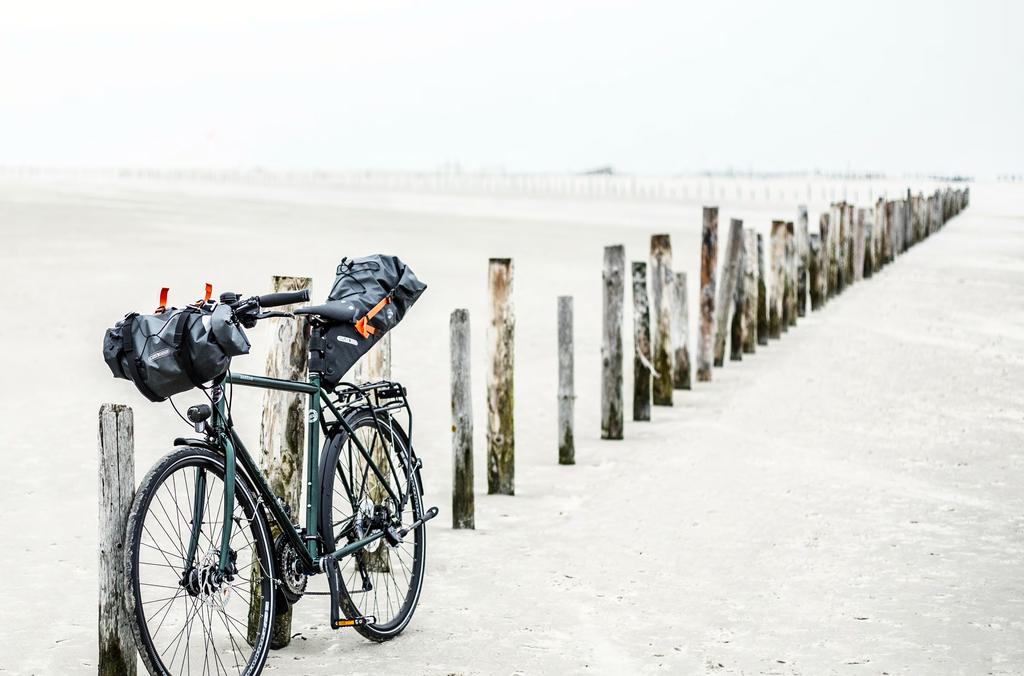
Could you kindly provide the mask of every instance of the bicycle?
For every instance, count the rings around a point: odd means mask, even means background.
[[[389,380],[359,385],[343,381],[330,392],[321,387],[317,361],[311,352],[309,379],[296,381],[227,372],[208,389],[210,403],[189,407],[186,418],[203,437],[174,439],[175,449],[155,464],[140,484],[129,517],[124,563],[135,638],[143,661],[151,673],[234,673],[247,676],[260,673],[268,656],[273,618],[305,596],[308,577],[322,573],[328,577],[332,628],[352,627],[367,639],[380,642],[396,637],[410,622],[422,589],[426,548],[425,523],[438,514],[436,506],[424,512],[420,462],[411,444],[412,414],[404,386]],[[231,415],[231,396],[235,385],[307,394],[305,526],[295,523],[285,501],[275,495],[235,430]],[[293,315],[264,309],[309,301],[308,290],[245,298],[229,293],[221,297],[242,324],[250,327],[261,319]],[[325,325],[324,318],[310,314],[310,326]],[[276,524],[278,535],[272,539],[270,524]]]

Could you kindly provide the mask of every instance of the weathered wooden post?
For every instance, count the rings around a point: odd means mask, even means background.
[[[756,236],[757,244],[757,319],[756,324],[757,344],[767,346],[769,334],[769,324],[768,301],[764,260],[764,252],[763,237],[759,232]]]
[[[632,285],[634,328],[634,354],[633,413],[633,421],[648,421],[651,417],[652,380],[651,351],[650,310],[647,291],[647,263],[635,261],[632,264]]]
[[[757,335],[759,286],[758,265],[758,236],[754,228],[749,228],[744,231],[743,300],[741,333],[743,352],[751,354],[755,352],[758,337]]]
[[[703,207],[701,261],[700,331],[699,336],[697,375],[697,381],[707,382],[711,381],[712,365],[712,334],[714,323],[716,283],[718,211],[718,207]]]
[[[896,253],[896,245],[894,229],[894,214],[896,210],[894,201],[890,200],[885,202],[884,211],[884,222],[883,226],[884,238],[883,242],[884,246],[883,255],[886,265],[894,261]]]
[[[574,385],[573,297],[569,296],[558,296],[558,350],[559,362],[558,417],[559,463],[566,465],[575,464],[574,453],[574,404],[575,400]]]
[[[854,205],[851,203],[846,205],[846,239],[844,251],[846,265],[844,274],[846,286],[852,285],[856,278],[855,271],[855,241],[856,235],[855,212]]]
[[[673,394],[672,351],[672,338],[671,333],[673,292],[672,287],[674,279],[671,267],[671,247],[669,235],[660,234],[651,236],[650,264],[654,323],[653,342],[653,404],[658,405],[672,405]],[[634,280],[636,273],[636,269],[634,264]]]
[[[784,221],[774,220],[771,226],[771,249],[770,264],[772,275],[772,286],[770,291],[768,315],[769,319],[769,338],[776,339],[780,338],[782,327],[785,280],[785,245],[786,225]]]
[[[731,219],[726,248],[721,285],[718,291],[715,326],[714,343],[714,365],[719,367],[723,366],[726,341],[730,331],[730,313],[735,307],[736,286],[742,264],[743,238],[743,230],[742,221],[738,219]]]
[[[305,394],[267,389],[263,394],[260,466],[274,495],[280,496],[293,514],[302,514],[303,467],[306,415]],[[274,335],[267,356],[265,372],[267,377],[294,381],[306,379],[308,363],[308,339],[301,323],[293,319],[276,318],[269,320]],[[271,647],[275,649],[286,647],[291,641],[292,612],[290,608],[274,617],[271,636]],[[274,276],[270,285],[273,292],[288,292],[311,288],[311,279],[307,277]],[[254,571],[250,585],[253,607],[258,607],[260,591],[258,571]],[[276,526],[272,527],[272,536],[276,537],[280,532]],[[388,552],[384,549],[382,553],[385,567]],[[294,306],[285,306],[282,311],[290,311]],[[376,552],[367,551],[372,557]]]
[[[744,303],[747,292],[745,281],[745,231],[741,231],[741,241],[738,267],[736,273],[736,282],[734,287],[730,347],[730,361],[741,361],[742,357],[745,334],[745,326]]]
[[[866,251],[866,209],[862,208],[858,208],[856,214],[853,243],[852,264],[852,277],[853,281],[862,281],[864,274],[864,267]]]
[[[491,258],[489,262],[489,287],[491,302],[491,317],[489,335],[490,368],[487,373],[488,411],[488,494],[514,495],[514,464],[515,447],[514,424],[514,341],[515,323],[512,297],[513,287],[513,261],[508,258]]]
[[[784,291],[783,321],[782,330],[787,331],[789,326],[795,326],[797,321],[796,304],[796,258],[795,227],[793,222],[786,222],[785,252]]]
[[[810,233],[808,240],[808,281],[810,300],[810,307],[812,311],[819,310],[823,302],[824,288],[822,276],[822,235],[818,233]]]
[[[471,336],[468,309],[455,309],[450,316],[450,372],[453,470],[452,509],[452,528],[457,529],[475,529],[475,501],[473,481],[473,431],[471,369]]]
[[[913,238],[912,195],[911,190],[908,186],[906,193],[906,198],[903,202],[903,208],[904,212],[903,217],[904,236],[903,238],[904,250],[909,249],[913,244]]]
[[[809,252],[808,247],[809,226],[808,221],[808,210],[806,205],[798,205],[798,214],[796,240],[797,246],[797,260],[796,273],[797,277],[796,288],[796,306],[797,316],[802,317],[806,315],[807,309],[807,276]]]
[[[134,594],[124,575],[124,553],[127,523],[135,490],[133,410],[124,404],[104,404],[99,408],[98,425],[98,550],[99,554],[98,569],[99,594],[98,617],[98,673],[103,676],[134,676],[136,672],[136,649],[132,631],[133,618],[129,609],[135,606]]]
[[[834,294],[837,295],[843,291],[847,283],[845,276],[846,264],[845,245],[848,231],[850,226],[846,216],[846,202],[840,202],[836,207],[834,222],[838,224],[838,229],[833,232],[834,246],[835,285]]]
[[[880,197],[876,202],[874,216],[874,223],[872,231],[873,246],[873,272],[878,272],[884,264],[884,250],[885,230],[884,226],[885,218],[885,203],[884,199]]]
[[[862,270],[862,277],[865,279],[871,278],[874,272],[876,263],[876,244],[875,225],[873,221],[873,216],[871,212],[866,212],[864,224],[864,262]]]
[[[689,322],[687,276],[685,272],[677,272],[675,278],[673,286],[673,322],[671,331],[674,347],[673,372],[673,382],[675,389],[691,390],[691,368],[688,348],[689,336]]]
[[[621,330],[624,298],[624,262],[625,258],[624,245],[606,246],[604,252],[603,283],[603,330],[602,353],[602,413],[601,422],[603,439],[623,439],[623,354]]]
[[[819,307],[824,305],[829,297],[829,275],[830,271],[829,266],[829,239],[831,235],[830,231],[831,227],[830,213],[825,212],[820,215],[819,222],[820,242],[819,270],[818,274],[820,287],[819,298]]]

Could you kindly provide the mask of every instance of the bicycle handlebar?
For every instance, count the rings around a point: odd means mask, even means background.
[[[258,296],[258,300],[260,307],[265,308],[277,307],[299,303],[308,302],[310,297],[308,288],[297,291],[274,293]]]

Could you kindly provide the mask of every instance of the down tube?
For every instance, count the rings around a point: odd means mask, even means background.
[[[310,377],[310,383],[316,387],[315,391],[309,394],[309,405],[307,417],[307,457],[306,461],[307,469],[307,510],[306,519],[307,541],[307,550],[311,558],[315,561],[319,555],[317,549],[318,521],[320,506],[319,484],[318,477],[319,434],[320,398],[320,375],[313,373]]]

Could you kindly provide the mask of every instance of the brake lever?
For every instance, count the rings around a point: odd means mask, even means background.
[[[293,313],[278,311],[269,311],[267,312],[262,312],[256,315],[256,319],[259,320],[276,317],[285,318],[295,318],[295,315]]]

